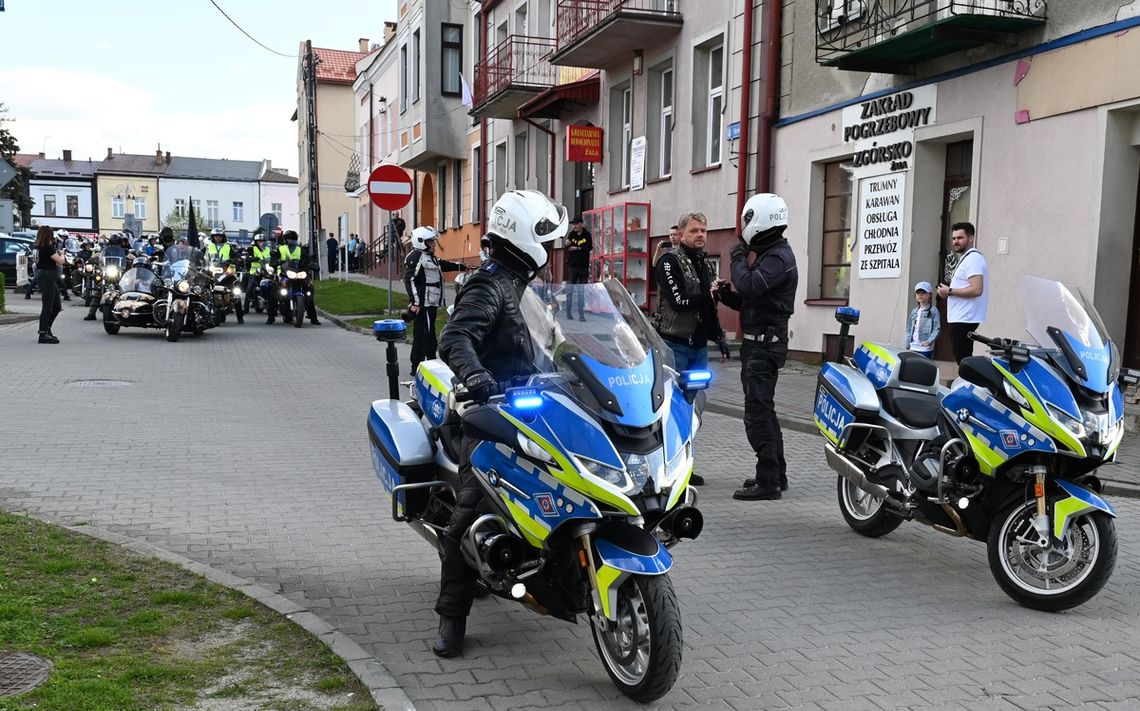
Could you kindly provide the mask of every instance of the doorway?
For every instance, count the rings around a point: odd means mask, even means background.
[[[952,224],[970,221],[971,175],[973,139],[946,144],[946,165],[943,195],[942,223],[937,263],[933,271],[939,282],[948,284],[957,264],[957,255],[952,248]],[[941,334],[935,344],[935,360],[953,361],[954,357],[947,322],[947,300],[935,295],[935,300],[941,315]]]
[[[586,162],[574,162],[574,215],[582,215],[594,207],[593,193],[594,189],[594,164]]]
[[[436,222],[435,214],[436,210],[436,199],[433,175],[429,172],[424,172],[419,205],[419,214],[418,225],[434,225]]]
[[[1126,326],[1126,332],[1123,349],[1123,365],[1129,368],[1140,369],[1140,187],[1138,185],[1136,211],[1132,243],[1130,254],[1131,259],[1130,280]]]

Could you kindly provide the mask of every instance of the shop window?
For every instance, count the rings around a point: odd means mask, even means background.
[[[849,166],[846,161],[835,161],[824,165],[824,194],[819,277],[820,281],[819,296],[824,299],[847,299],[850,291],[852,249],[851,238],[851,215],[852,181]]]

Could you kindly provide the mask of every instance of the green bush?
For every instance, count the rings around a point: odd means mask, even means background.
[[[4,275],[0,272],[0,313],[3,313],[5,310],[5,298],[6,294],[5,290],[6,288],[5,279]]]

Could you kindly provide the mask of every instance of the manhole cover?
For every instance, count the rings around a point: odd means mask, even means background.
[[[67,381],[67,385],[79,387],[97,388],[102,387],[121,387],[133,385],[131,381],[108,379],[80,379]]]
[[[51,669],[51,662],[30,654],[19,652],[0,652],[0,697],[19,695],[34,689],[45,682]]]

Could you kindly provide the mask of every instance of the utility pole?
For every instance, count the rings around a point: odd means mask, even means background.
[[[316,70],[319,60],[313,53],[311,40],[307,40],[302,70],[305,100],[306,133],[307,153],[306,157],[309,180],[308,187],[308,242],[310,255],[319,254],[317,239],[320,222],[319,182],[317,148],[317,126],[316,95],[317,91]]]

